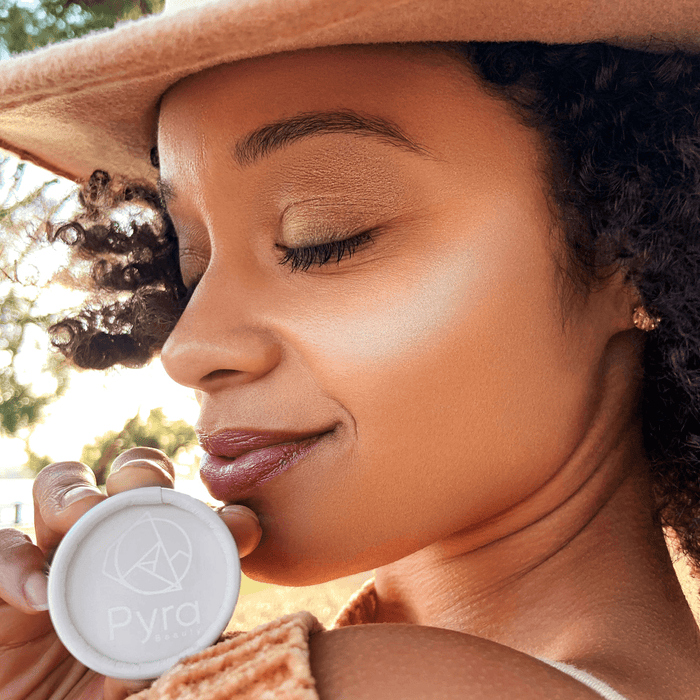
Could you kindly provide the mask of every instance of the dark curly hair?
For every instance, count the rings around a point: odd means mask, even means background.
[[[82,208],[77,219],[57,227],[49,221],[44,224],[44,231],[51,243],[60,240],[74,248],[74,258],[93,260],[90,271],[91,287],[100,292],[96,303],[88,303],[76,316],[64,319],[49,328],[52,345],[63,353],[73,364],[85,369],[103,369],[119,364],[129,367],[142,367],[152,359],[161,348],[185,307],[187,302],[187,293],[180,274],[177,239],[171,222],[157,193],[149,183],[111,177],[107,172],[97,169],[86,183],[82,183],[77,197]],[[152,210],[156,215],[155,223],[130,221],[128,230],[109,216],[125,203]],[[126,299],[118,298],[125,292],[130,292]]]
[[[682,549],[700,569],[700,56],[676,49],[666,53],[626,49],[604,43],[549,45],[533,42],[497,43],[427,43],[423,45],[451,54],[474,71],[486,91],[510,105],[523,123],[542,133],[547,165],[548,198],[559,222],[566,253],[562,264],[570,300],[587,296],[614,269],[623,269],[628,282],[636,287],[646,308],[663,319],[659,327],[645,337],[642,406],[644,443],[652,468],[657,524],[675,531]],[[106,292],[131,292],[130,297],[89,309],[52,327],[54,345],[80,367],[104,368],[113,364],[142,365],[160,349],[188,300],[178,269],[177,239],[163,203],[149,185],[113,179],[104,171],[96,171],[81,190],[82,215],[50,234],[75,246],[83,257],[95,257],[92,275],[98,287]],[[135,225],[127,233],[108,220],[109,211],[128,201],[141,204],[155,213],[156,223]],[[154,167],[159,167],[155,148],[150,154]]]

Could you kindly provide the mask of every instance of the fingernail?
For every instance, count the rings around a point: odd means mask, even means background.
[[[116,473],[127,468],[134,468],[147,469],[155,472],[160,475],[167,474],[166,470],[155,460],[140,458],[135,458],[116,467],[113,466],[110,473]]]
[[[26,600],[33,609],[40,611],[45,611],[49,609],[48,602],[47,579],[42,573],[35,571],[30,574],[24,585],[24,595]]]
[[[96,487],[85,485],[72,488],[61,496],[60,503],[60,508],[65,509],[77,501],[90,496],[101,495],[100,490]]]
[[[222,514],[233,514],[242,515],[247,517],[251,520],[257,525],[260,526],[258,518],[249,510],[245,508],[240,506],[231,505],[222,507],[219,512]]]

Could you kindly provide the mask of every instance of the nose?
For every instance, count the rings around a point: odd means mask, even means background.
[[[266,375],[279,363],[282,353],[278,336],[265,321],[263,290],[234,283],[231,275],[219,274],[210,266],[196,288],[178,322],[161,349],[161,361],[166,372],[172,379],[182,385],[208,394],[225,385],[246,383]]]

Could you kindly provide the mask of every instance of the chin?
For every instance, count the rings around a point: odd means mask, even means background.
[[[318,566],[313,565],[308,552],[302,552],[300,556],[290,557],[285,557],[278,552],[266,552],[263,539],[252,553],[240,560],[242,572],[250,579],[263,583],[291,587],[300,587],[317,585],[370,570],[375,568],[362,562],[334,562],[330,558],[324,559]]]

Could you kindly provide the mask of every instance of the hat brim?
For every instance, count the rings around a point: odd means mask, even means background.
[[[539,41],[547,43],[574,43],[604,41],[630,47],[661,51],[677,47],[700,52],[700,4],[695,0],[629,0],[623,3],[604,0],[343,0],[209,0],[192,7],[120,23],[116,27],[25,53],[0,63],[0,148],[73,181],[88,178],[95,169],[104,169],[113,174],[155,182],[158,174],[148,155],[156,140],[159,96],[182,78],[216,65],[272,53],[343,44],[430,41]]]

